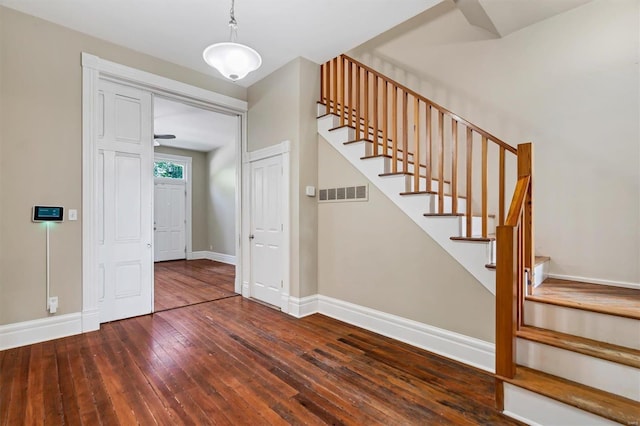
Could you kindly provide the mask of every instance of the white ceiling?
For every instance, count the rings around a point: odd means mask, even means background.
[[[175,101],[154,97],[154,134],[174,134],[177,139],[157,140],[163,146],[207,152],[228,144],[235,144],[237,140],[238,128],[238,117],[200,108]]]
[[[247,87],[298,56],[320,63],[345,52],[436,4],[442,0],[236,0],[235,12],[238,23],[238,41],[256,49],[263,57],[263,66],[236,84]],[[229,40],[228,28],[230,0],[0,0],[0,4],[114,43],[214,76],[222,78],[220,74],[206,65],[202,58],[202,50],[211,43]]]

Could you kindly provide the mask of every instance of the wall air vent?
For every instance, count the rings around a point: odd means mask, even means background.
[[[358,185],[360,186],[355,186],[321,189],[319,191],[319,202],[339,202],[362,201],[368,201],[368,185]]]

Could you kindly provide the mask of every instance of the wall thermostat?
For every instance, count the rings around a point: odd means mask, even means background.
[[[34,206],[33,209],[32,222],[62,222],[63,220],[64,208],[55,206]]]

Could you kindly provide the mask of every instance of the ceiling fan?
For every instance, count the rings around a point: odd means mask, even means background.
[[[155,146],[159,146],[161,145],[159,141],[157,140],[165,140],[174,139],[177,137],[173,134],[154,134],[154,148]]]

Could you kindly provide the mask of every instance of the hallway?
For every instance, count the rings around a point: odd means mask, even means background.
[[[154,312],[163,311],[210,301],[218,300],[237,295],[234,291],[235,266],[209,260],[201,259],[199,260],[185,260],[158,262],[154,264],[154,271],[155,275],[154,282],[155,286],[154,297]]]

